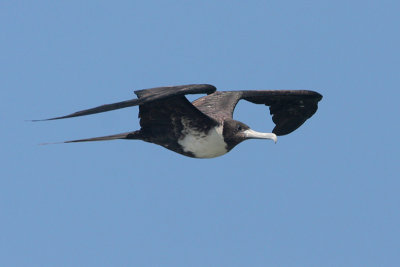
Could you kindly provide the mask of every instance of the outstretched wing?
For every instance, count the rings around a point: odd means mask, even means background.
[[[208,116],[220,119],[233,117],[233,113],[237,103],[242,99],[257,104],[263,104],[269,106],[273,121],[276,125],[273,131],[276,135],[285,135],[291,133],[299,127],[318,110],[318,102],[322,99],[322,95],[314,91],[302,90],[250,90],[248,91],[225,91],[217,92],[211,95],[200,98],[193,102],[196,107]]]
[[[188,94],[210,94],[216,91],[216,89],[214,86],[206,84],[193,84],[189,85],[176,86],[164,87],[160,87],[154,88],[135,91],[135,93],[138,97],[137,99],[133,99],[125,101],[115,103],[103,105],[97,107],[76,112],[68,115],[45,119],[43,120],[54,120],[75,117],[88,115],[105,112],[113,110],[120,109],[133,106],[141,105],[159,100],[164,100],[170,98],[181,96]],[[36,121],[43,121],[41,120],[33,120]]]

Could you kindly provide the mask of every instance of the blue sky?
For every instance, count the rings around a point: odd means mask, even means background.
[[[0,95],[1,99],[0,266],[398,266],[400,261],[399,162],[398,156],[400,60],[399,1],[43,1],[4,1],[0,2]],[[96,115],[59,121],[32,123],[24,120],[52,117],[99,105],[134,98],[133,90],[186,83],[211,83],[221,90],[266,89],[310,89],[320,92],[324,97],[316,114],[294,133],[280,138],[275,146],[272,141],[251,140],[241,144],[228,154],[215,159],[203,160],[187,158],[154,145],[138,141],[120,141],[38,146],[39,143],[97,136],[138,129],[137,107]],[[271,131],[273,126],[266,107],[240,102],[234,116],[259,131]]]

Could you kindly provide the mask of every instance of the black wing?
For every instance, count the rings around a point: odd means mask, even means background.
[[[299,127],[318,110],[318,102],[322,99],[322,95],[314,91],[302,90],[251,90],[249,91],[225,91],[217,92],[211,95],[203,97],[193,102],[196,107],[204,113],[211,117],[221,119],[228,118],[232,118],[235,107],[239,100],[243,99],[256,104],[264,104],[270,107],[270,114],[273,115],[272,120],[276,125],[273,131],[276,135],[285,135],[291,133]]]
[[[164,100],[170,98],[181,96],[188,94],[210,94],[216,91],[216,89],[214,86],[206,84],[192,84],[190,85],[175,86],[165,87],[160,87],[154,88],[135,91],[135,93],[138,97],[138,99],[133,99],[125,101],[110,104],[102,105],[97,107],[76,112],[68,115],[46,119],[44,120],[54,120],[75,117],[88,115],[110,111],[138,105],[142,105],[148,103],[159,100]],[[36,121],[42,121],[40,120],[33,120]]]

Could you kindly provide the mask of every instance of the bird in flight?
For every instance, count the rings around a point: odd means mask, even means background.
[[[193,84],[187,85],[160,87],[134,91],[138,98],[125,101],[104,105],[76,112],[68,115],[46,119],[44,120],[55,120],[94,114],[134,106],[139,106],[140,130],[106,136],[67,141],[65,143],[122,139],[140,140],[156,144],[183,155],[195,158],[211,158],[224,155],[244,140],[251,139],[270,139],[276,143],[277,137],[291,133],[299,127],[318,110],[318,102],[323,98],[319,93],[307,90],[257,90],[235,91],[217,91],[214,86],[206,84]],[[271,133],[256,132],[244,123],[233,119],[233,112],[238,102],[243,99],[255,104],[261,104],[269,106],[273,121],[276,125]],[[208,94],[190,103],[185,96],[189,94]]]

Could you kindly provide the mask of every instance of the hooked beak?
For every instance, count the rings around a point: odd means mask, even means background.
[[[273,133],[263,133],[259,132],[249,129],[243,132],[245,137],[248,139],[270,139],[274,141],[276,144],[277,140],[277,136]]]

